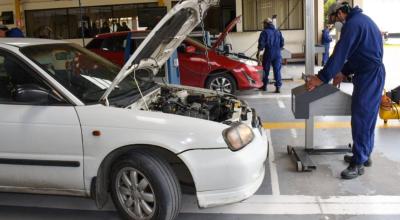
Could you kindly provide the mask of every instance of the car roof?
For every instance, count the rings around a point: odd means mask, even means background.
[[[36,45],[53,44],[65,43],[69,43],[69,42],[57,40],[44,39],[34,38],[0,38],[0,44],[4,44],[21,48],[24,47]]]

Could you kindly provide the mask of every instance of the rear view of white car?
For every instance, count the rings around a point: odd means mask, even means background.
[[[121,70],[110,62],[78,46],[61,41],[5,38],[0,41],[0,191],[83,196],[93,198],[99,208],[103,207],[110,195],[121,216],[126,219],[173,219],[180,213],[182,184],[194,188],[200,208],[242,201],[252,195],[261,184],[264,177],[264,164],[268,151],[266,134],[255,111],[244,102],[233,96],[208,90],[159,84],[155,83],[152,78],[180,43],[200,21],[202,15],[212,3],[205,1],[189,0],[178,4],[163,18]]]

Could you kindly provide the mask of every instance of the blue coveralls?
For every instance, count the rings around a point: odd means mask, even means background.
[[[327,62],[329,57],[329,53],[330,43],[332,41],[332,37],[329,34],[329,30],[330,29],[326,28],[322,31],[322,42],[324,46],[325,52],[323,54],[322,65],[325,65]]]
[[[6,37],[11,37],[15,38],[20,37],[24,37],[23,32],[18,28],[13,28],[9,30],[6,33]]]
[[[318,76],[324,83],[328,83],[335,75],[341,71],[344,75],[354,74],[353,82],[354,86],[351,109],[352,113],[351,123],[352,127],[353,147],[353,156],[352,163],[359,165],[367,161],[374,147],[374,132],[383,88],[385,81],[385,68],[382,62],[383,56],[383,42],[381,33],[376,24],[367,16],[363,14],[361,8],[355,7],[348,15],[345,23],[342,29],[341,38],[336,45],[333,53],[324,68],[319,72]]]
[[[281,49],[284,45],[284,40],[281,32],[275,29],[274,25],[268,23],[268,26],[261,32],[258,43],[258,50],[260,51],[264,50],[263,59],[263,64],[264,74],[263,81],[265,89],[268,84],[268,79],[271,63],[273,68],[275,83],[275,87],[279,88],[282,84],[281,77],[281,64],[282,60],[281,53]]]

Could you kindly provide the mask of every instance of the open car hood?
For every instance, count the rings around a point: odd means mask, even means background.
[[[217,5],[220,0],[187,0],[179,3],[172,8],[148,35],[129,59],[122,68],[114,80],[111,85],[103,95],[100,101],[108,105],[108,96],[119,83],[128,75],[135,72],[140,69],[146,69],[150,71],[155,75],[169,58],[171,55],[181,43],[201,21],[203,16],[210,6]]]
[[[240,15],[238,16],[230,22],[224,31],[225,32],[222,32],[218,38],[212,46],[212,49],[214,49],[220,46],[221,44],[225,39],[229,32],[231,32],[234,27],[241,21],[242,16]]]

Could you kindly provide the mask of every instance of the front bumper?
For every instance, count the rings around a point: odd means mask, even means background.
[[[242,71],[243,76],[243,82],[239,82],[239,89],[244,90],[258,88],[262,87],[264,85],[263,80],[263,76],[264,72],[263,69],[255,68],[254,69],[245,71]]]
[[[262,128],[254,128],[255,139],[241,151],[233,152],[228,149],[205,149],[188,151],[180,155],[181,159],[186,163],[192,175],[196,188],[199,207],[203,208],[232,203],[241,201],[253,195],[258,189],[262,183],[265,173],[265,163],[268,152],[268,142],[265,130]]]

